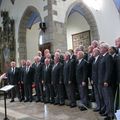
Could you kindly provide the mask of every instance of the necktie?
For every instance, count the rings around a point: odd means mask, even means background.
[[[29,72],[29,68],[27,66],[26,70],[27,74]]]
[[[15,68],[13,66],[12,71],[14,75],[15,73]]]

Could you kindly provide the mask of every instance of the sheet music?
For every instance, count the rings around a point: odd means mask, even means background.
[[[118,111],[115,113],[117,120],[120,120],[120,110],[116,110]]]
[[[13,85],[7,85],[5,86],[0,89],[0,91],[6,92],[10,90],[15,86]]]

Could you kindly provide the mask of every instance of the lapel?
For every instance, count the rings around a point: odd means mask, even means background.
[[[60,63],[58,63],[54,65],[52,70],[58,69],[57,68],[59,64]]]

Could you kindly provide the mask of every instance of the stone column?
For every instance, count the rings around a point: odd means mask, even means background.
[[[62,50],[63,52],[66,51],[67,47],[66,33],[66,29],[64,23],[61,23],[53,20],[53,15],[57,15],[57,11],[53,10],[53,6],[51,5],[55,4],[54,5],[58,3],[54,0],[48,0],[48,5],[44,7],[44,10],[48,10],[48,16],[45,17],[44,20],[46,24],[47,28],[47,31],[46,29],[45,34],[44,43],[49,42],[51,42],[51,51],[52,53],[58,48]]]

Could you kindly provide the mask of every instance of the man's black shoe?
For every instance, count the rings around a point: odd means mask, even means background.
[[[60,106],[65,105],[65,103],[61,103],[59,104]]]
[[[76,104],[72,104],[71,103],[70,108],[72,108],[76,107]]]
[[[80,110],[83,111],[88,110],[84,107],[80,107]]]
[[[104,114],[106,112],[104,111],[99,111],[99,114]]]
[[[108,116],[106,115],[108,114],[105,113],[101,114],[101,116]]]
[[[36,102],[40,102],[39,98],[37,101],[36,99]]]
[[[10,102],[14,102],[14,98],[13,100],[12,98]]]
[[[24,100],[24,102],[28,102],[30,100],[25,99],[27,100]]]
[[[55,102],[54,105],[58,105],[60,103]]]
[[[100,111],[100,109],[95,109],[92,111],[96,112]]]
[[[110,117],[108,116],[103,119],[105,120],[113,120],[114,118],[114,116]]]

